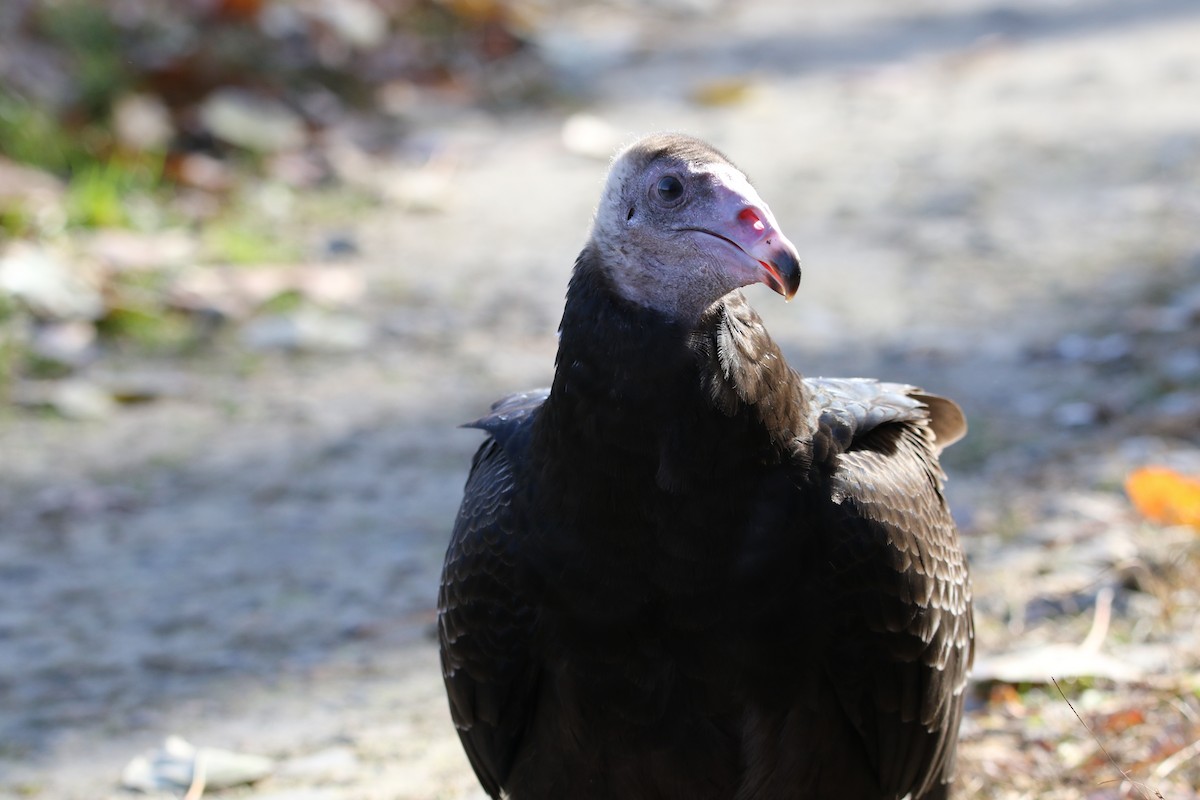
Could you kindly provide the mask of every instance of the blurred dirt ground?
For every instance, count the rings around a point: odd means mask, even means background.
[[[1143,521],[1123,494],[1125,476],[1148,463],[1200,475],[1200,7],[1188,2],[920,3],[848,2],[825,10],[681,1],[647,7],[573,5],[543,17],[534,40],[583,100],[578,108],[494,114],[459,108],[432,114],[409,134],[437,156],[418,167],[377,156],[368,168],[437,200],[414,204],[404,191],[362,213],[352,226],[370,344],[338,354],[256,356],[252,364],[223,350],[180,362],[117,356],[104,367],[111,376],[169,381],[172,392],[91,423],[9,411],[0,432],[0,797],[97,798],[129,796],[117,786],[125,763],[166,736],[275,758],[273,775],[227,796],[302,800],[481,798],[445,709],[432,630],[439,565],[478,432],[455,429],[505,392],[549,382],[562,295],[612,148],[638,133],[673,128],[711,139],[748,172],[804,258],[805,281],[792,304],[753,288],[749,293],[796,368],[810,374],[868,375],[919,384],[963,403],[972,435],[947,453],[951,499],[975,567],[980,670],[961,749],[960,797],[1001,798],[1197,797],[1200,784],[1200,532]],[[1059,677],[1074,711],[1047,680]]]

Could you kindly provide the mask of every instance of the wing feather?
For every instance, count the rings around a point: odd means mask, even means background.
[[[943,496],[943,475],[937,461],[939,442],[932,416],[941,414],[947,440],[965,429],[965,423],[947,410],[954,404],[930,406],[921,392],[913,387],[856,380],[810,380],[819,430],[831,452],[829,530],[835,531],[829,588],[837,601],[830,604],[847,636],[835,636],[825,671],[878,768],[883,790],[896,796],[934,792],[953,776],[953,755],[973,648],[970,582],[958,535]]]
[[[442,666],[452,717],[466,752],[480,782],[491,797],[498,798],[512,768],[522,734],[528,722],[537,676],[527,658],[532,606],[520,590],[518,557],[521,532],[515,498],[516,477],[512,460],[496,438],[489,438],[476,453],[445,561],[439,593],[438,623]]]

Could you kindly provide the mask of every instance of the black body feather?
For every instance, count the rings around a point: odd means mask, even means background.
[[[858,380],[805,380],[792,371],[740,294],[728,295],[691,328],[620,298],[589,248],[576,265],[564,315],[553,387],[505,399],[477,424],[490,435],[476,456],[448,551],[439,599],[443,668],[454,720],[478,779],[493,798],[784,800],[788,798],[940,798],[953,774],[954,751],[972,645],[970,590],[964,557],[942,495],[936,428],[952,439],[962,419],[929,420],[937,404],[911,387]]]

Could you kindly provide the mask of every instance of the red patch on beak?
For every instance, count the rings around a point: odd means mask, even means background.
[[[766,226],[757,213],[753,208],[747,207],[738,213],[738,219],[742,222],[750,225],[753,230],[756,234],[764,231]],[[782,293],[784,283],[777,268],[773,265],[765,261],[760,260],[759,263],[765,269],[774,277],[777,283],[776,289]]]
[[[755,211],[751,208],[746,208],[738,214],[738,218],[744,222],[750,223],[756,232],[760,232],[765,229],[765,225]]]

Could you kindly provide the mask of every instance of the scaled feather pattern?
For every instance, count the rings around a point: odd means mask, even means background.
[[[441,660],[452,718],[481,785],[492,798],[787,800],[794,799],[937,800],[950,794],[966,682],[973,655],[971,592],[966,559],[944,498],[939,452],[965,434],[965,420],[955,403],[910,386],[859,379],[805,379],[790,366],[738,289],[759,282],[790,298],[800,284],[799,258],[764,201],[727,158],[699,139],[658,134],[631,145],[616,157],[568,289],[552,386],[509,396],[473,425],[488,436],[475,456],[446,557],[439,597]]]

